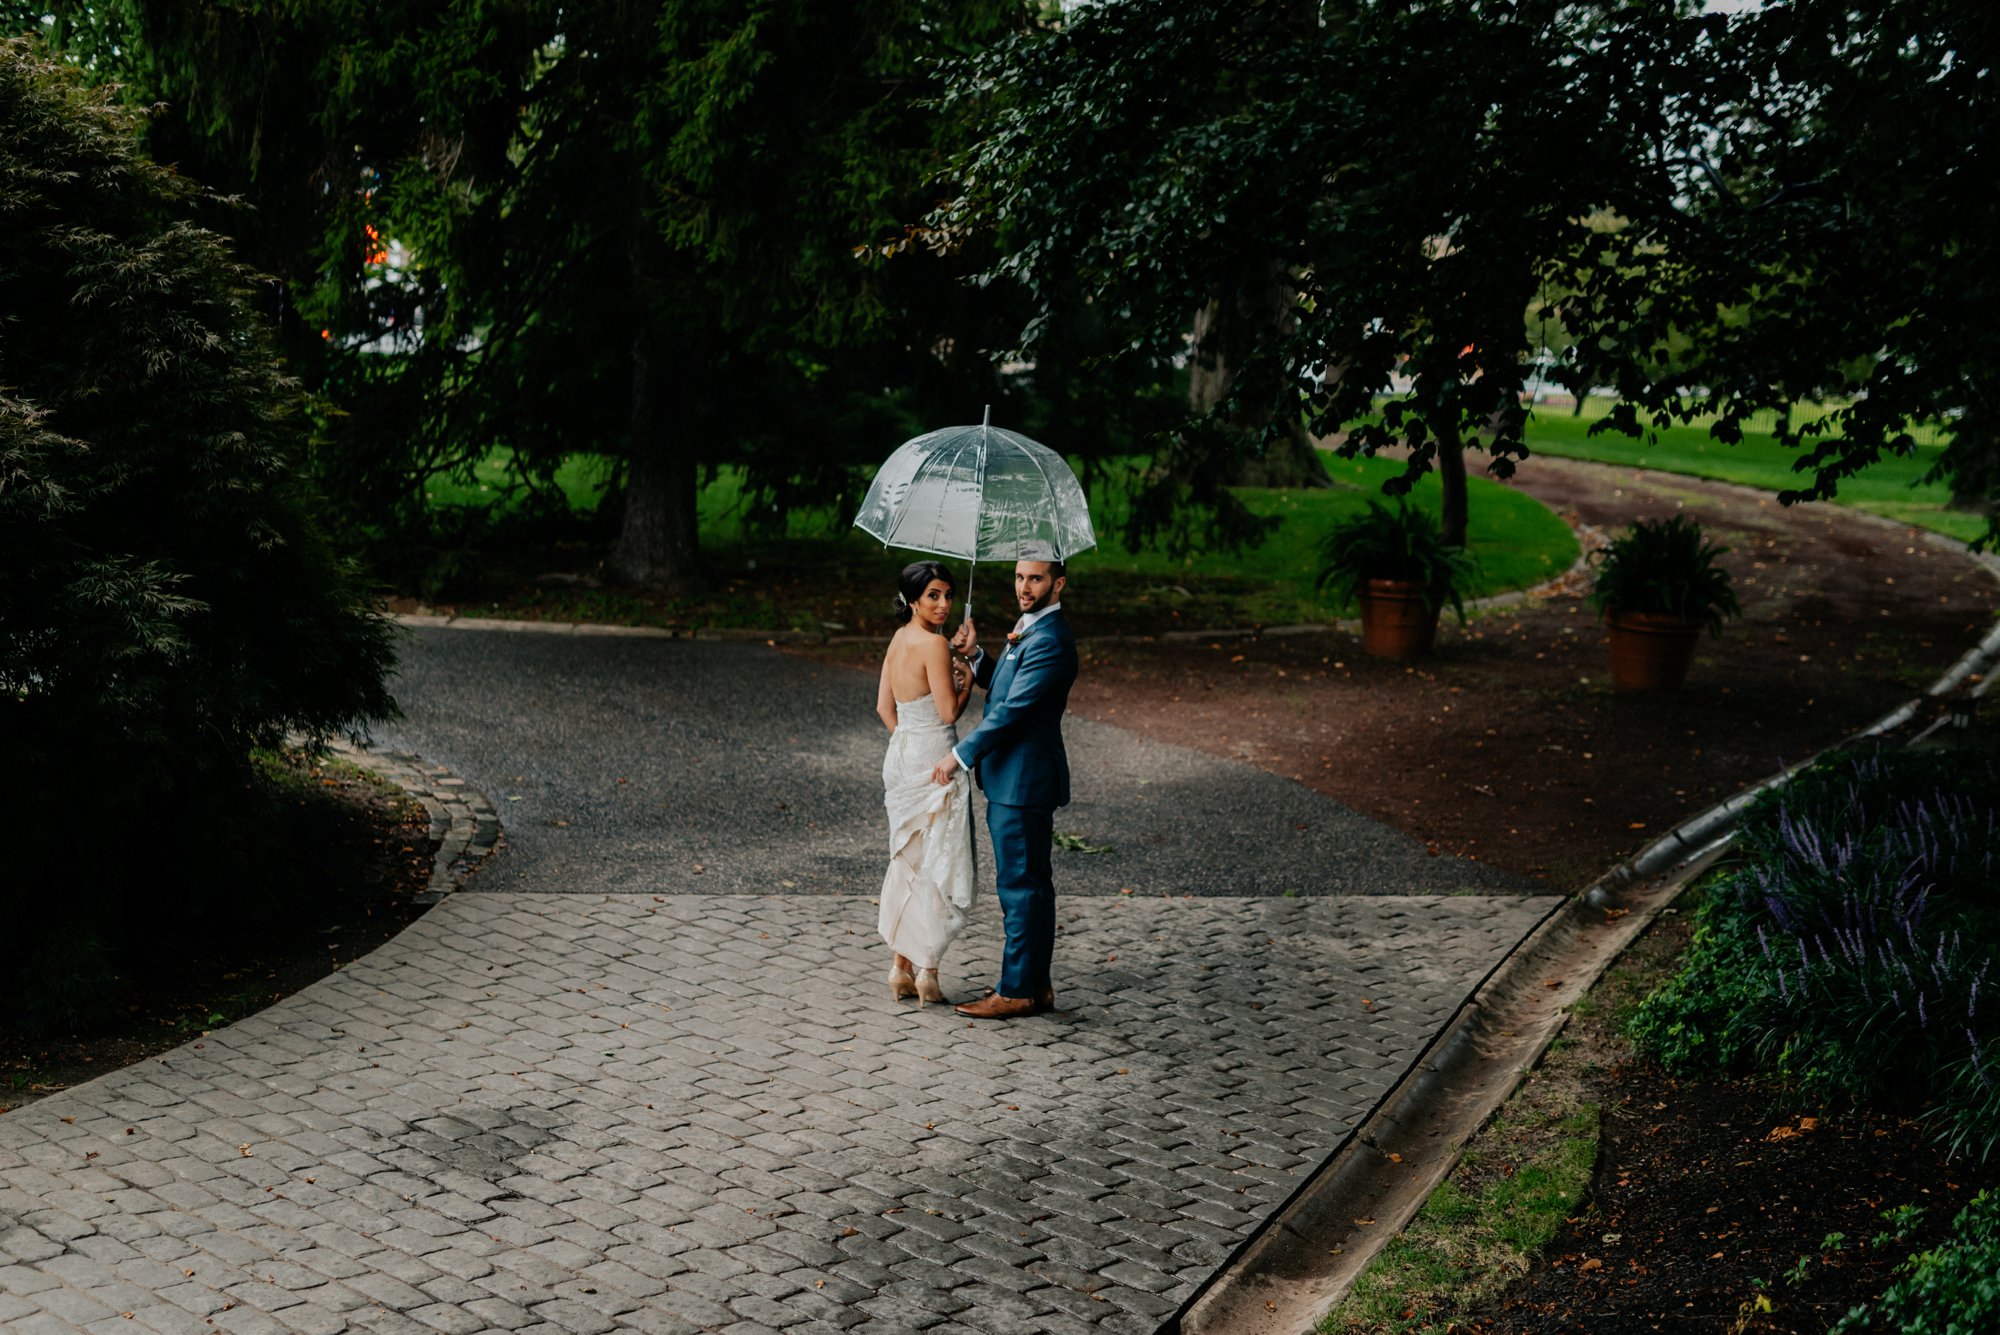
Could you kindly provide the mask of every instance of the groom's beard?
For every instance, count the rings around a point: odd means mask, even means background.
[[[1054,599],[1054,590],[1052,589],[1031,603],[1020,607],[1021,616],[1032,615],[1045,609]],[[1017,606],[1019,601],[1017,596]]]

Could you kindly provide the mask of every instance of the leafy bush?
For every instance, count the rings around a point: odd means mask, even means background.
[[[1399,501],[1394,511],[1372,500],[1366,510],[1337,522],[1324,540],[1317,588],[1343,606],[1353,600],[1358,589],[1370,579],[1411,581],[1423,591],[1427,606],[1435,607],[1442,598],[1464,619],[1462,593],[1476,577],[1477,567],[1463,547],[1445,544],[1438,521],[1427,512]]]
[[[257,282],[218,237],[188,221],[200,191],[137,151],[135,116],[31,40],[0,41],[0,214],[9,242],[0,259],[0,727],[0,796],[9,824],[8,872],[0,880],[0,1004],[35,999],[53,1017],[106,1001],[117,952],[171,939],[166,928],[227,907],[186,846],[228,831],[251,748],[292,730],[321,734],[394,709],[382,683],[392,659],[391,628],[371,611],[353,571],[328,548],[298,477],[305,438],[300,396],[269,350],[254,304]],[[266,867],[255,892],[269,894],[276,879]]]
[[[1939,1246],[1910,1256],[1901,1267],[1901,1275],[1871,1310],[1865,1306],[1854,1308],[1835,1328],[1836,1332],[1889,1329],[1907,1335],[1979,1335],[2000,1329],[2000,1197],[1981,1190],[1955,1218],[1950,1237]]]
[[[1823,1095],[1925,1099],[1952,1145],[1988,1153],[2000,1139],[2000,1048],[1990,976],[2000,948],[2000,906],[1994,898],[2000,851],[2000,762],[1893,754],[1870,748],[1814,767],[1746,812],[1738,842],[1744,859],[1696,911],[1695,932],[1682,971],[1645,1002],[1632,1024],[1640,1044],[1669,1065],[1767,1066]]]
[[[1707,540],[1699,524],[1679,514],[1662,521],[1639,521],[1591,557],[1597,566],[1592,601],[1601,611],[1646,613],[1700,621],[1719,634],[1724,617],[1741,615],[1728,572],[1714,563],[1727,549]]]

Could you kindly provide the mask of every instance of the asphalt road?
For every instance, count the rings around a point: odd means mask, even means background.
[[[887,853],[879,771],[887,735],[873,712],[874,680],[869,674],[800,660],[759,644],[420,627],[409,632],[394,690],[406,717],[376,729],[376,742],[444,764],[490,797],[504,821],[505,845],[470,885],[482,891],[874,894]],[[1057,815],[1056,829],[1111,851],[1093,854],[1057,848],[1056,879],[1061,894],[1274,895],[1520,893],[1541,889],[1479,863],[1430,856],[1418,842],[1301,786],[1257,769],[1072,717],[1065,724],[1076,801]],[[991,868],[982,821],[980,867]]]

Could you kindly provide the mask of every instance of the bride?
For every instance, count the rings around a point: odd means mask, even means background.
[[[973,680],[944,634],[955,590],[955,579],[939,561],[919,561],[900,572],[895,615],[903,624],[890,639],[880,676],[876,711],[892,734],[882,766],[891,854],[880,900],[879,930],[894,954],[888,980],[893,999],[916,996],[923,1002],[944,1000],[936,973],[943,953],[964,926],[973,891],[968,785],[963,770],[943,787],[933,781],[932,768],[957,742],[955,723],[970,694]]]

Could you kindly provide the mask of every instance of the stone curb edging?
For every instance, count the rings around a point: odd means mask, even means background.
[[[429,836],[436,849],[427,888],[412,902],[425,907],[437,904],[448,894],[463,887],[501,842],[502,830],[498,815],[490,800],[448,770],[409,753],[367,750],[344,739],[329,739],[324,748],[336,758],[370,772],[422,803],[429,818]]]
[[[1568,1013],[1636,937],[1731,845],[1740,814],[1754,800],[1830,752],[1869,738],[1889,738],[1952,691],[1982,696],[2000,662],[2000,621],[1921,694],[1848,737],[1679,824],[1555,909],[1481,981],[1413,1065],[1324,1164],[1161,1331],[1163,1335],[1212,1335],[1258,1332],[1288,1335],[1314,1327],[1347,1293],[1387,1242],[1400,1234],[1457,1162],[1464,1145],[1528,1076],[1566,1023]],[[1939,535],[1930,535],[1935,545],[1963,553],[2000,581],[2000,559]]]
[[[1726,835],[1647,885],[1628,889],[1614,909],[1577,896],[1561,902],[1484,978],[1411,1066],[1332,1156],[1164,1331],[1176,1335],[1292,1335],[1311,1328],[1345,1296],[1383,1247],[1401,1232],[1456,1165],[1463,1147],[1525,1080],[1565,1025],[1571,1008],[1635,939],[1730,843]]]

